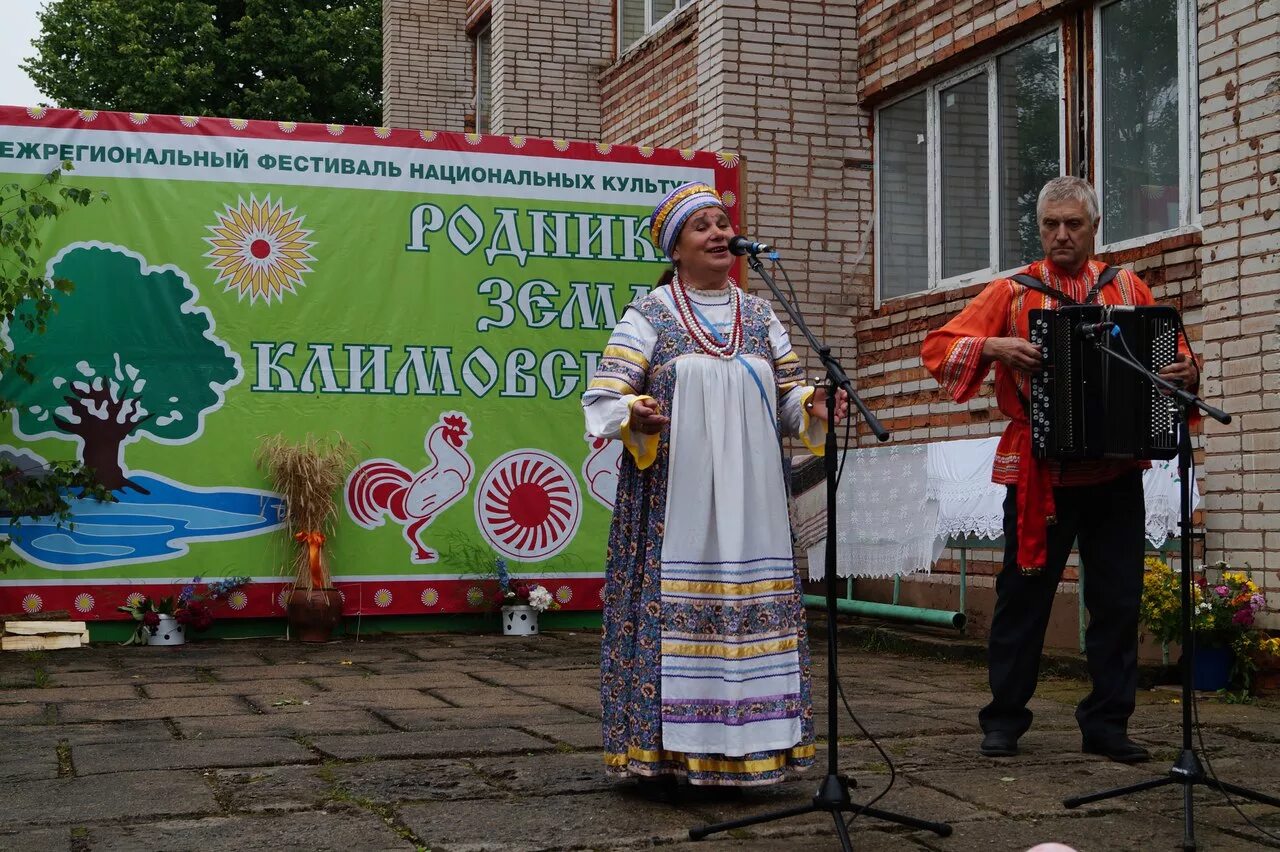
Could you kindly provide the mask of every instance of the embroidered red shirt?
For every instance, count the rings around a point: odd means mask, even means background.
[[[955,317],[926,336],[922,349],[922,362],[947,393],[958,402],[966,402],[979,392],[993,361],[981,355],[986,340],[991,337],[1029,337],[1029,312],[1034,309],[1053,309],[1059,307],[1057,300],[1008,279],[994,280]],[[995,484],[1017,485],[1021,458],[1019,448],[1027,445],[1029,421],[1018,392],[1030,398],[1030,378],[997,362],[995,366],[995,390],[998,407],[1010,420],[998,444],[992,475]],[[1104,483],[1136,468],[1150,467],[1145,460],[1075,460],[1064,465],[1053,460],[1049,463],[1051,483],[1057,487]],[[1090,259],[1075,277],[1067,274],[1045,259],[1020,270],[1082,303],[1106,264]],[[1116,277],[1100,290],[1095,301],[1100,304],[1141,306],[1154,304],[1154,298],[1145,283],[1132,272],[1122,269]],[[1179,338],[1179,351],[1190,354],[1185,341]]]

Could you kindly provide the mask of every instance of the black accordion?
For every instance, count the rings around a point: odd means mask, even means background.
[[[1079,305],[1050,310],[1029,311],[1030,340],[1041,347],[1042,371],[1032,376],[1029,409],[1033,454],[1038,458],[1063,460],[1117,458],[1140,459],[1169,459],[1177,455],[1176,413],[1171,399],[1133,369],[1099,350],[1100,344],[1129,355],[1155,373],[1175,360],[1181,320],[1172,307]],[[1084,330],[1099,323],[1114,323],[1114,329],[1099,333],[1096,343]]]

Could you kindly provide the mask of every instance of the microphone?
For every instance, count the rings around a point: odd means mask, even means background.
[[[1096,323],[1082,323],[1077,326],[1077,331],[1083,336],[1090,338],[1096,337],[1101,334],[1108,333],[1114,337],[1120,335],[1120,330],[1115,322],[1104,321]]]
[[[750,255],[754,256],[762,253],[767,254],[775,250],[770,246],[760,242],[751,241],[745,237],[738,235],[730,239],[728,246],[730,253],[736,256]]]

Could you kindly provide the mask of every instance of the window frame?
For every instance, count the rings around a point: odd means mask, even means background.
[[[620,57],[644,42],[653,32],[659,29],[683,10],[697,2],[697,0],[674,0],[675,5],[672,10],[657,20],[653,20],[653,6],[654,0],[642,0],[645,12],[645,24],[642,35],[629,45],[623,43],[624,37],[623,33],[624,7],[626,0],[616,0],[615,7],[615,39],[617,54]]]
[[[1065,21],[1061,21],[997,50],[951,74],[913,88],[875,108],[873,162],[882,162],[879,112],[922,92],[926,92],[927,244],[927,279],[923,288],[886,298],[882,295],[881,192],[881,168],[874,168],[873,206],[876,212],[874,242],[875,258],[874,306],[938,290],[952,289],[1013,274],[1021,266],[1005,270],[997,269],[1000,259],[999,131],[998,58],[1049,35],[1057,37],[1059,176],[1068,171],[1066,130],[1067,116],[1064,49]],[[941,217],[941,119],[939,101],[941,91],[983,73],[987,73],[988,137],[988,215],[989,219],[988,266],[945,278],[941,278],[942,250]]]
[[[471,104],[473,115],[473,132],[480,134],[492,134],[492,114],[493,96],[492,73],[492,21],[486,20],[471,34],[472,54],[472,71],[474,84]],[[488,111],[481,112],[482,85],[481,64],[482,58],[482,45],[488,45],[489,74]],[[482,128],[481,123],[482,114],[486,117],[486,127]]]
[[[1106,242],[1106,217],[1099,222],[1095,252],[1113,252],[1142,247],[1169,238],[1202,231],[1199,198],[1199,132],[1191,132],[1198,124],[1198,43],[1193,26],[1191,0],[1174,0],[1177,14],[1177,38],[1179,106],[1178,115],[1179,217],[1175,227],[1114,242]],[[1093,165],[1093,186],[1102,204],[1104,164],[1102,153],[1102,113],[1103,109],[1102,70],[1097,60],[1102,54],[1102,10],[1122,0],[1104,0],[1095,5],[1092,11],[1092,36],[1090,46],[1093,55],[1091,87],[1092,109],[1090,136]]]

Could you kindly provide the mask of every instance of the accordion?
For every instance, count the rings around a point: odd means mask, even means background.
[[[1180,320],[1176,310],[1166,306],[1121,306],[1079,305],[1050,310],[1031,310],[1029,316],[1031,342],[1041,347],[1042,371],[1032,376],[1029,409],[1033,453],[1036,457],[1061,460],[1116,458],[1141,459],[1168,459],[1177,455],[1176,413],[1173,401],[1135,370],[1098,349],[1102,345],[1128,355],[1155,373],[1176,359]],[[1103,322],[1114,323],[1114,330],[1100,335],[1095,343],[1080,327]]]

